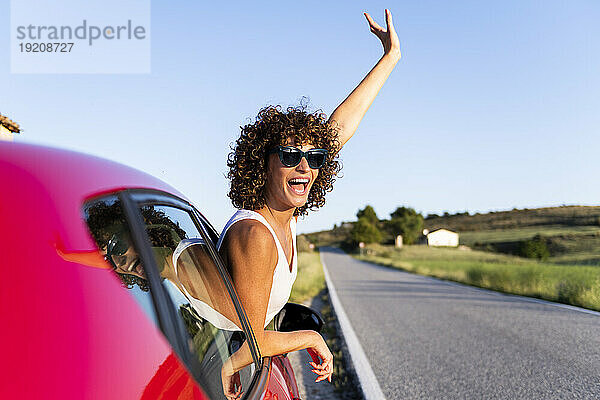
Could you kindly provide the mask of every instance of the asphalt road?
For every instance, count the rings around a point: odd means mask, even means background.
[[[321,249],[322,255],[341,302],[387,399],[593,399],[600,399],[600,316],[529,301],[521,298],[450,283],[358,261],[336,249]]]

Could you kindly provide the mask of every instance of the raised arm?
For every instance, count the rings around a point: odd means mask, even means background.
[[[251,325],[262,356],[272,356],[303,349],[309,349],[309,353],[317,355],[322,361],[313,363],[314,371],[318,375],[317,381],[327,379],[331,380],[331,375],[333,371],[333,357],[320,334],[310,330],[287,332],[266,331],[264,327],[274,270],[277,263],[277,251],[275,243],[269,229],[258,221],[246,220],[234,224],[227,233],[222,251],[222,255],[226,258],[238,296],[247,314],[248,319]],[[225,395],[229,398],[235,398],[236,394],[230,377],[253,361],[246,341],[243,346],[227,360],[222,369],[222,375]]]
[[[371,30],[381,41],[384,49],[384,53],[382,57],[373,68],[359,84],[350,94],[334,111],[330,117],[330,123],[336,124],[339,130],[339,139],[342,147],[353,135],[366,112],[401,56],[400,49],[399,40],[393,25],[391,12],[386,9],[385,14],[387,27],[386,31],[374,21],[368,13],[364,14],[369,24]]]

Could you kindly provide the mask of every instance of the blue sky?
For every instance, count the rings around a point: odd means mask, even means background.
[[[370,32],[361,12],[368,11],[382,24],[384,7],[391,8],[404,55],[365,117],[356,134],[342,151],[343,173],[323,209],[310,215],[298,225],[300,233],[330,228],[334,223],[354,219],[357,209],[371,203],[381,218],[403,204],[424,212],[480,211],[567,204],[599,204],[600,192],[597,156],[600,142],[600,4],[597,0],[483,2],[479,1],[259,2],[151,2],[151,74],[10,74],[10,2],[0,1],[0,49],[5,56],[0,59],[0,112],[20,123],[25,131],[15,140],[68,148],[116,160],[158,176],[187,194],[219,229],[234,211],[227,197],[226,156],[240,129],[266,104],[294,105],[306,95],[312,107],[330,114],[380,58],[382,46]]]

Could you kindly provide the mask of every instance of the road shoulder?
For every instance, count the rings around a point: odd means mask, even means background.
[[[312,361],[305,350],[292,353],[289,356],[296,378],[301,399],[359,400],[364,399],[342,334],[333,309],[330,304],[328,293],[326,289],[314,297],[304,302],[304,304],[320,312],[325,320],[325,325],[321,333],[326,341],[334,356],[334,373],[331,384],[327,382],[314,382],[316,375],[312,372],[308,362]]]

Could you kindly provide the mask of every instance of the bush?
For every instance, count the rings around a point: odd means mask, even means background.
[[[548,247],[546,239],[540,235],[536,235],[534,238],[527,240],[523,241],[520,246],[519,251],[519,255],[526,258],[535,258],[541,260],[545,260],[549,257],[550,253]]]
[[[468,281],[466,281],[475,285],[479,285],[482,283],[483,279],[483,272],[481,268],[475,267],[471,267],[473,268],[469,268],[466,272],[466,274]]]
[[[306,237],[305,235],[298,235],[296,241],[297,248],[298,252],[311,252],[314,250],[310,248],[310,242]]]
[[[557,301],[568,304],[578,304],[580,295],[583,293],[586,287],[579,282],[571,280],[563,280],[557,284]]]

